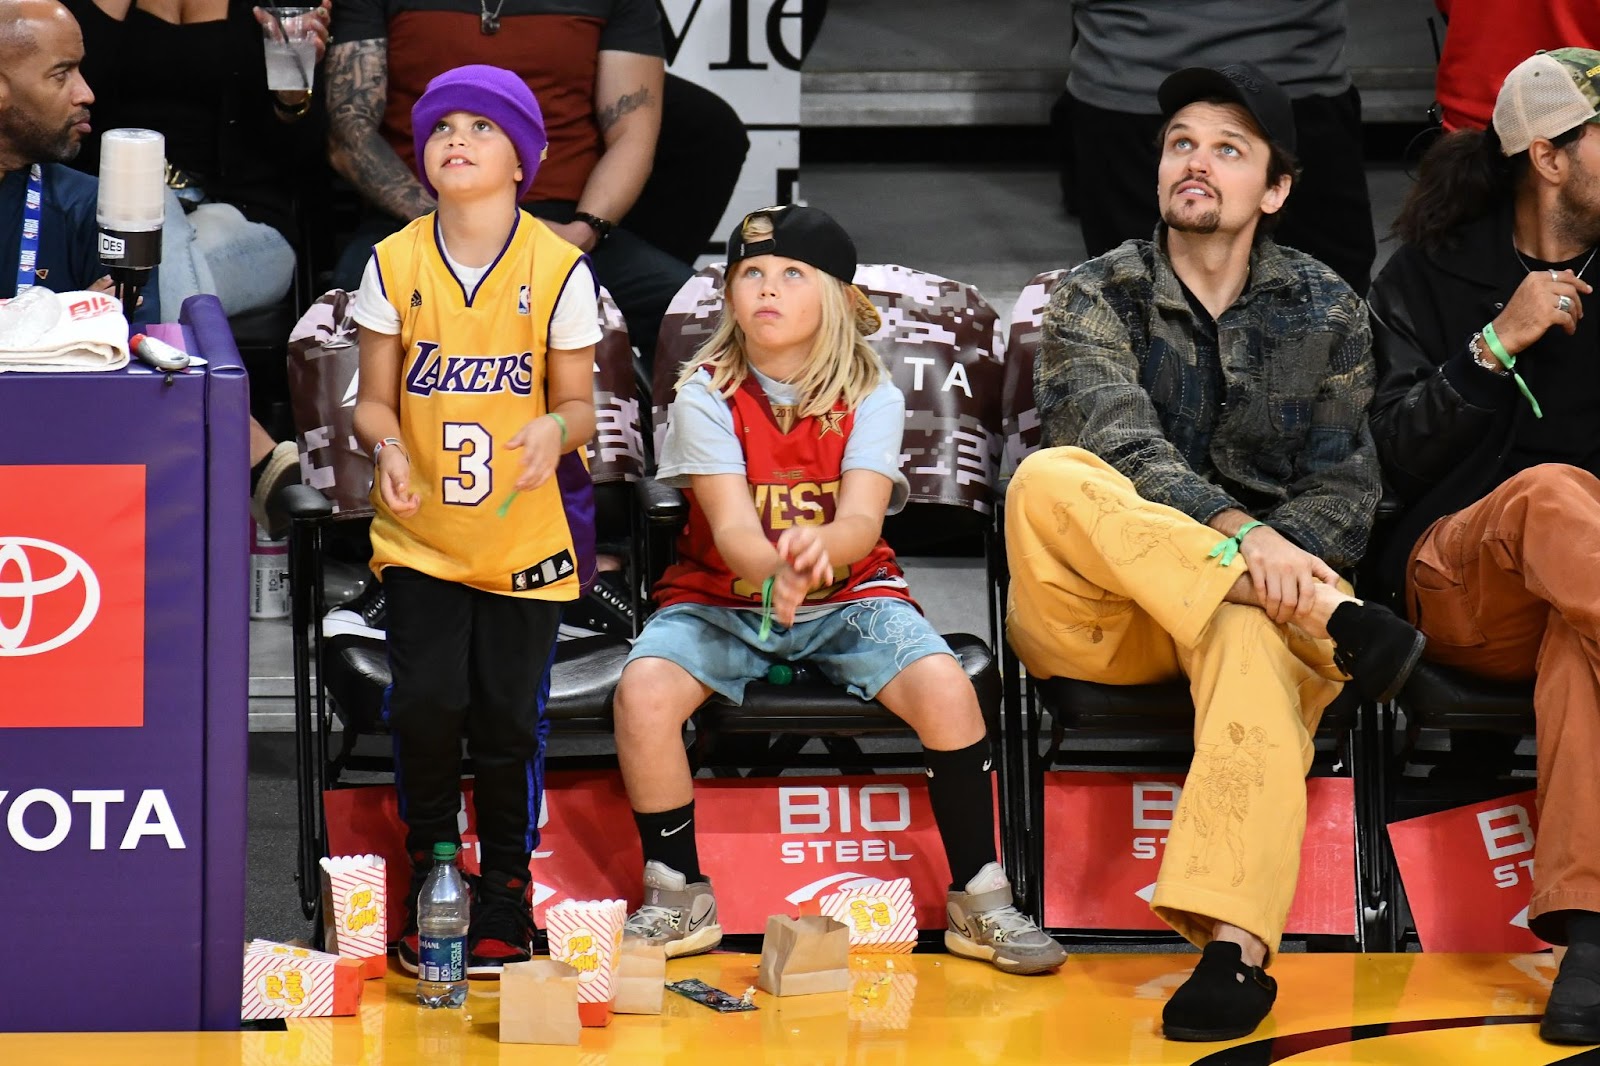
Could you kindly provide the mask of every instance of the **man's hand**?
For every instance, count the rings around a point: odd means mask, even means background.
[[[592,251],[597,242],[597,234],[589,225],[580,221],[565,223],[546,222],[546,226],[558,236],[585,252]]]
[[[1584,313],[1581,297],[1595,290],[1572,271],[1534,270],[1526,276],[1493,324],[1495,333],[1509,354],[1515,356],[1533,345],[1552,328],[1559,327],[1569,335],[1574,334]],[[1566,310],[1561,309],[1563,297],[1566,301]]]
[[[1336,584],[1339,577],[1324,561],[1298,547],[1269,526],[1262,525],[1248,530],[1240,544],[1240,554],[1244,557],[1258,604],[1276,624],[1286,624],[1293,620],[1299,610],[1311,603],[1317,583]]]

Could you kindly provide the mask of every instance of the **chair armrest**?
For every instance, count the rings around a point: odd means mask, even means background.
[[[645,477],[635,482],[635,489],[641,509],[649,523],[663,525],[679,525],[687,519],[688,511],[687,498],[681,490],[661,484],[654,477]]]
[[[307,521],[314,521],[331,517],[333,510],[332,502],[319,491],[307,485],[297,484],[284,487],[280,497],[283,506],[290,516],[292,522]]]

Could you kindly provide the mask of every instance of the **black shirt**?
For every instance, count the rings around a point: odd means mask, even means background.
[[[1505,477],[1544,462],[1574,465],[1600,476],[1600,296],[1580,297],[1586,314],[1578,321],[1576,334],[1570,336],[1560,327],[1552,327],[1541,339],[1517,356],[1516,368],[1540,404],[1544,418],[1533,418],[1530,411],[1521,420],[1506,459]],[[1522,256],[1528,272],[1571,269],[1576,274],[1589,265],[1583,280],[1600,285],[1600,256],[1592,264],[1590,251],[1563,263],[1549,263]]]

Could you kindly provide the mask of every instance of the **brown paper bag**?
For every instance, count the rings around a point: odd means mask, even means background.
[[[830,918],[818,916],[795,918],[784,915],[769,916],[758,971],[758,987],[772,995],[787,996],[846,991],[851,983],[848,967],[849,933],[845,926]]]
[[[618,960],[614,1012],[622,1014],[658,1015],[662,1013],[665,988],[665,953],[663,944],[652,945],[641,941],[624,940]]]
[[[509,964],[503,967],[500,985],[500,1042],[563,1045],[578,1045],[581,1029],[578,1013],[578,971],[567,964],[549,959],[536,959],[526,962]]]

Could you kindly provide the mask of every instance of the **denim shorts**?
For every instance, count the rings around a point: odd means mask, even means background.
[[[808,617],[801,615],[789,629],[774,624],[765,642],[759,638],[761,611],[685,603],[663,609],[650,617],[634,644],[628,662],[649,657],[669,659],[733,704],[741,704],[747,682],[765,678],[770,664],[806,662],[826,679],[865,699],[872,699],[900,672],[917,660],[934,653],[955,656],[946,642],[914,605],[899,599],[880,597],[850,602],[839,608]]]

